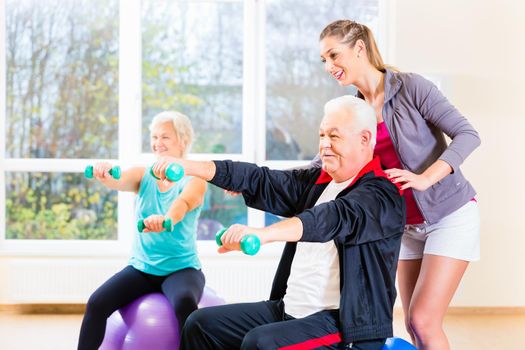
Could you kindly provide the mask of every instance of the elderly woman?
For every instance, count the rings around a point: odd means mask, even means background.
[[[143,218],[145,227],[142,233],[134,231],[133,253],[127,266],[104,283],[93,293],[89,299],[80,332],[78,349],[98,349],[103,341],[107,319],[113,312],[145,294],[155,292],[162,292],[169,300],[179,321],[181,328],[189,314],[196,309],[206,283],[196,251],[196,236],[197,220],[200,213],[206,189],[206,181],[187,176],[176,182],[158,180],[145,167],[136,167],[123,172],[119,180],[113,179],[110,175],[111,164],[104,162],[94,165],[93,176],[108,188],[123,191],[129,191],[137,193],[135,207],[137,221]],[[175,112],[164,112],[155,116],[150,126],[151,148],[157,158],[168,156],[175,157],[185,157],[190,148],[193,137],[193,131],[190,121],[185,115]],[[163,220],[170,218],[174,226],[171,231],[163,229]]]

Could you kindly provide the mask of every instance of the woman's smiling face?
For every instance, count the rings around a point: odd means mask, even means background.
[[[360,70],[359,57],[359,53],[360,48],[356,45],[352,48],[345,44],[341,43],[340,38],[333,36],[327,36],[320,41],[320,52],[321,60],[324,64],[325,71],[335,78],[341,86],[345,86],[352,85],[356,78],[357,74]]]
[[[171,156],[180,158],[183,154],[184,147],[177,136],[172,122],[167,121],[155,124],[151,130],[150,138],[151,142],[151,148],[156,157],[167,156]]]

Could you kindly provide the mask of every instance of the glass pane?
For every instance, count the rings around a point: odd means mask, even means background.
[[[267,85],[266,116],[267,120],[266,139],[266,160],[311,160],[318,152],[318,127],[323,114],[323,104],[332,98],[346,94],[354,94],[355,90],[348,88],[342,88],[326,73],[320,59],[318,37],[324,26],[337,19],[349,18],[367,24],[375,32],[378,15],[378,0],[267,0],[266,19],[266,73]]]
[[[117,238],[117,192],[109,190],[96,181],[87,181],[82,174],[72,173],[28,173],[6,172],[6,208],[7,216],[6,239],[53,239],[68,240],[77,239],[108,240]]]
[[[235,197],[225,193],[223,189],[212,185],[209,185],[204,204],[199,221],[198,228],[198,240],[214,240],[217,232],[224,227],[227,227],[233,224],[247,224],[247,208],[241,195]]]
[[[6,110],[7,116],[6,135],[6,156],[16,158],[113,158],[117,156],[118,80],[118,0],[28,0],[6,0]]]
[[[242,118],[243,34],[243,1],[200,1],[144,0],[142,11],[142,75],[143,151],[149,152],[149,136],[148,125],[155,114],[167,110],[174,110],[184,113],[191,119],[196,135],[192,152],[197,153],[240,153],[242,144]]]

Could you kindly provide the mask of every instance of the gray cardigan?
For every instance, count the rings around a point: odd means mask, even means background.
[[[478,133],[467,120],[443,95],[434,84],[419,75],[411,73],[394,72],[387,69],[385,73],[384,104],[382,112],[384,121],[390,135],[400,161],[404,168],[418,174],[424,171],[438,159],[443,160],[451,166],[453,172],[424,191],[413,191],[416,202],[426,222],[432,224],[458,209],[472,199],[477,193],[458,168],[470,153],[481,144]],[[320,166],[320,159],[316,158],[312,164]],[[452,140],[448,146],[444,134]],[[358,97],[364,98],[359,92]]]

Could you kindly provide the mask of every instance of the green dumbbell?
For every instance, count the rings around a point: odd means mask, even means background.
[[[166,168],[165,173],[165,175],[168,180],[174,182],[179,181],[184,175],[184,169],[180,164],[176,163],[172,163]],[[155,179],[159,180],[161,178],[159,178],[154,174],[153,170],[153,166],[151,167],[150,168],[150,173]]]
[[[173,227],[172,222],[170,218],[165,218],[162,224],[162,227],[167,231],[171,232],[173,229]],[[146,227],[143,219],[140,219],[137,223],[137,227],[139,232],[143,232],[143,231]]]
[[[251,255],[256,255],[260,248],[260,240],[255,234],[250,234],[245,236],[241,239],[240,246],[241,250],[244,254]],[[223,229],[216,233],[216,242],[218,246],[222,246],[222,242],[221,239],[223,235],[227,230],[227,228],[223,228]]]
[[[113,178],[117,180],[120,179],[121,175],[121,170],[120,166],[113,166],[109,171],[109,173]],[[92,179],[93,177],[93,165],[87,165],[84,171],[84,176],[89,179]]]

